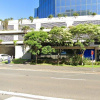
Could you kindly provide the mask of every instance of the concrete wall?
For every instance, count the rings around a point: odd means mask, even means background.
[[[15,57],[16,59],[20,58],[25,59],[31,59],[31,54],[26,52],[30,49],[28,48],[25,49],[24,45],[16,45],[15,48]]]
[[[13,20],[9,21],[8,25],[14,25],[14,30],[18,30],[19,23],[21,26],[21,24],[25,25],[23,24],[27,25],[25,24],[31,24],[29,25],[34,24],[36,25],[36,30],[39,30],[41,26],[41,23],[48,23],[61,22],[65,22],[67,25],[67,27],[72,26],[75,20],[76,21],[88,21],[93,20],[91,21],[96,20],[100,20],[100,15],[94,15],[96,16],[89,15],[87,16],[81,16],[73,17],[75,16],[70,17],[66,17],[65,19],[65,17],[57,18],[58,17],[53,18],[49,19],[51,18],[44,18],[34,19],[32,23],[31,22],[30,20],[26,19],[22,20],[22,24],[21,22],[18,22],[18,20]],[[0,24],[1,26],[1,22],[0,20]]]

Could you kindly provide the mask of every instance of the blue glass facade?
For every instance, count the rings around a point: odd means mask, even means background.
[[[61,14],[67,14],[68,16],[72,16],[74,12],[75,13],[76,12],[80,14],[78,15],[88,15],[94,12],[98,14],[100,14],[100,0],[39,0],[39,6],[37,16],[40,18],[45,18],[49,16],[51,14],[55,16],[56,16],[60,13]]]
[[[39,4],[37,16],[40,18],[44,18],[49,16],[51,13],[54,17],[55,15],[55,0],[39,0]],[[36,16],[37,15],[33,16],[36,17]]]
[[[38,8],[35,8],[34,11],[34,16],[35,18],[38,17]]]

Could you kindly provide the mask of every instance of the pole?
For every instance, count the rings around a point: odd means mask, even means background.
[[[93,54],[92,56],[92,69],[94,73],[93,64]]]
[[[92,70],[94,73],[93,64],[93,59],[94,51],[92,49],[91,53],[92,59]]]

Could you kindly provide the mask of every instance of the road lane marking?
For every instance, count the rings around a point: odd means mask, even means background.
[[[53,72],[58,73],[67,73],[71,74],[69,73],[77,74],[75,73],[80,74],[90,74],[91,75],[96,74],[100,74],[100,73],[93,73],[95,72],[88,73],[90,72],[85,73],[80,71],[81,72],[75,71],[77,72],[73,71],[68,72],[70,71],[67,72],[61,71],[49,70],[45,70],[39,69],[41,70],[31,69],[23,69],[25,68],[21,69],[22,68],[18,69],[12,69],[15,67],[11,68],[0,68],[0,69],[5,70],[18,71],[24,71],[37,72],[51,72],[55,73]]]
[[[78,79],[66,78],[62,78],[52,77],[50,78],[55,79],[66,80],[72,80],[81,81],[79,80],[84,81],[87,79]]]
[[[18,96],[23,97],[35,99],[48,100],[74,100],[72,99],[68,99],[58,98],[52,97],[42,96],[29,94],[22,93],[10,92],[0,90],[0,94],[10,95],[14,96]]]
[[[11,97],[7,99],[4,100],[32,100],[34,99],[29,99],[18,97]]]

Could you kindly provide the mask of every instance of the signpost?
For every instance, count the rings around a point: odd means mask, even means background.
[[[93,67],[93,59],[94,51],[92,49],[91,53],[92,59],[92,69],[94,72]]]

